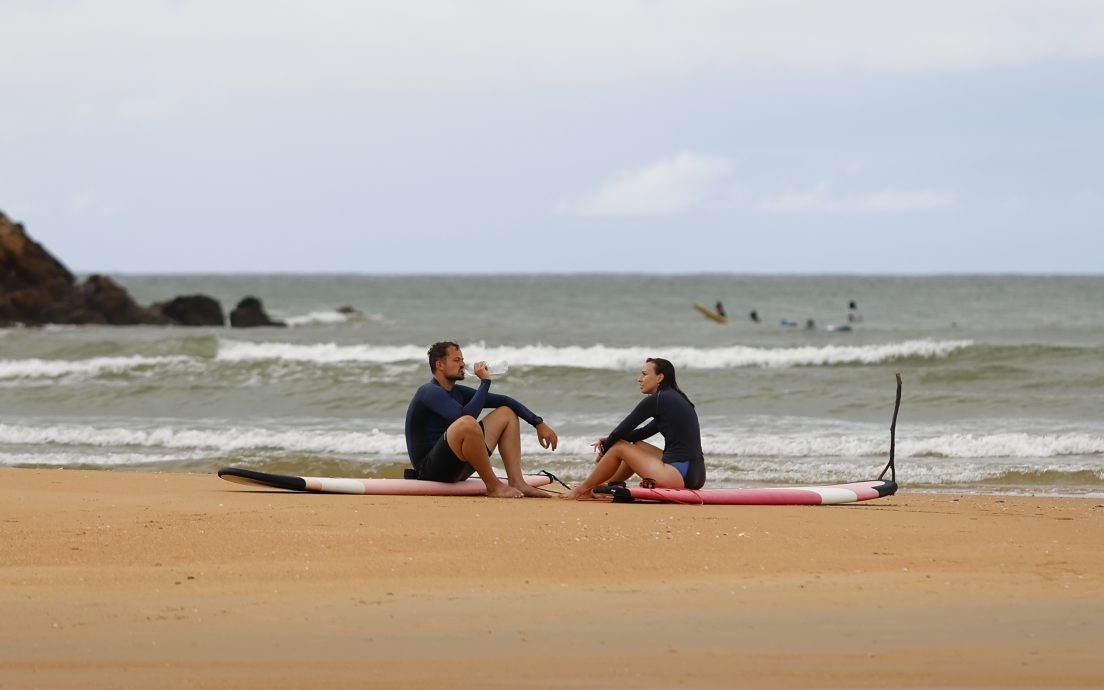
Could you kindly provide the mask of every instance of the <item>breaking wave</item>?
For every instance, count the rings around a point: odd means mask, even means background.
[[[54,360],[34,358],[10,360],[0,360],[0,380],[15,379],[60,378],[70,376],[92,377],[104,374],[119,374],[139,370],[146,370],[156,367],[194,361],[191,357],[181,356],[127,356],[123,357],[100,357],[78,360]]]
[[[735,346],[716,348],[670,347],[547,346],[543,345],[509,346],[487,346],[481,343],[462,346],[467,359],[506,359],[515,367],[551,367],[616,370],[634,367],[647,357],[662,354],[680,367],[699,369],[717,369],[746,367],[775,368],[856,364],[873,364],[910,358],[941,358],[973,345],[972,341],[941,341],[914,340],[898,343],[873,345],[770,348]],[[328,364],[346,362],[389,363],[409,361],[420,362],[425,358],[425,347],[416,345],[397,346],[277,343],[257,343],[223,339],[219,341],[217,359],[225,361],[289,360]]]

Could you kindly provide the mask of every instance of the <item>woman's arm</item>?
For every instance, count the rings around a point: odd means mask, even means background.
[[[634,441],[642,440],[655,434],[658,430],[658,425],[654,419],[645,426],[638,428],[641,423],[654,416],[657,402],[655,396],[650,395],[640,401],[636,407],[608,435],[603,451],[611,447],[619,440]]]

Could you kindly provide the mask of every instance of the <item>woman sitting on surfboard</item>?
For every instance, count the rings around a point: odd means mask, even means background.
[[[674,366],[667,359],[647,358],[638,378],[641,393],[647,396],[609,435],[593,444],[599,452],[595,467],[583,483],[561,497],[573,499],[586,495],[596,486],[609,482],[625,481],[635,474],[654,481],[656,487],[700,489],[705,481],[705,470],[698,419],[693,404],[677,385]],[[659,432],[666,442],[663,449],[643,441]],[[652,420],[640,427],[648,419]]]

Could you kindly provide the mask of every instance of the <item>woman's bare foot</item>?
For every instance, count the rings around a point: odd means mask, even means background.
[[[567,500],[579,500],[580,498],[591,499],[596,497],[591,490],[583,487],[577,487],[564,493],[558,495],[559,498]]]

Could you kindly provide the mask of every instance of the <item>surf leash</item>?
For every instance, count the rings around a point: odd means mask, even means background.
[[[538,475],[544,476],[550,479],[550,483],[558,483],[566,489],[570,491],[571,487],[565,483],[552,473],[546,470],[541,470],[535,473]],[[536,487],[541,490],[550,493],[559,495],[560,492],[547,489],[540,487]]]
[[[891,439],[888,462],[886,466],[878,477],[878,480],[882,480],[888,470],[891,474],[890,481],[895,483],[895,429],[901,400],[902,388],[902,381],[900,373],[896,373],[896,400],[890,429]]]

